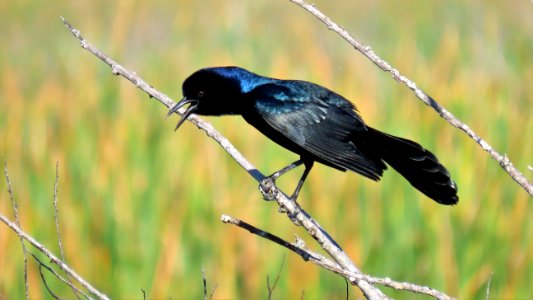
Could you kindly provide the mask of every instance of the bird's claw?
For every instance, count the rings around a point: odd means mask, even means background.
[[[271,175],[262,179],[260,183],[259,188],[263,196],[264,200],[268,201],[272,201],[276,200],[276,196],[275,194],[276,188],[275,183],[275,179],[273,179]]]

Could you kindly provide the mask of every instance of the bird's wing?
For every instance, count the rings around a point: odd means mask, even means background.
[[[379,179],[385,166],[382,162],[370,159],[357,148],[353,141],[353,136],[358,132],[366,131],[365,124],[353,105],[341,96],[324,88],[310,83],[297,81],[293,84],[265,84],[252,91],[252,96],[255,101],[255,108],[263,120],[274,129],[316,157],[342,170],[351,170],[375,180]]]

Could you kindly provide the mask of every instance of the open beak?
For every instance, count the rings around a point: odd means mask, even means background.
[[[187,104],[191,104],[189,106],[182,115],[182,117],[175,127],[176,131],[180,126],[188,117],[190,115],[197,109],[198,101],[199,100],[187,99],[185,96],[183,99],[179,101],[176,105],[171,108],[167,115],[167,117],[178,111],[180,108]]]

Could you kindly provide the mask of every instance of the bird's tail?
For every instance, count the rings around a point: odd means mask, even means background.
[[[418,144],[412,141],[390,135],[368,127],[368,138],[362,148],[372,154],[372,156],[378,156],[398,172],[417,189],[440,204],[451,205],[458,203],[457,187],[446,168],[439,162],[435,155]]]

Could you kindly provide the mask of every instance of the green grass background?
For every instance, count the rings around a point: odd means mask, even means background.
[[[165,121],[166,108],[152,100],[126,80],[112,75],[109,68],[80,47],[58,18],[63,15],[84,33],[85,37],[155,87],[179,100],[182,81],[196,69],[207,66],[238,65],[269,76],[310,80],[330,88],[354,101],[370,126],[417,141],[433,151],[449,169],[459,186],[460,203],[454,207],[440,206],[421,195],[396,173],[388,171],[379,183],[316,165],[298,201],[333,235],[365,273],[434,287],[462,299],[483,299],[488,280],[492,277],[490,299],[530,299],[533,279],[533,200],[476,144],[421,103],[406,87],[398,84],[305,11],[288,1],[124,1],[0,1],[0,155],[8,164],[23,229],[58,254],[52,200],[56,160],[60,165],[59,194],[60,225],[67,262],[98,289],[116,299],[142,299],[142,288],[153,299],[198,299],[202,297],[201,268],[205,269],[210,290],[216,284],[215,299],[266,299],[266,275],[274,276],[285,254],[286,260],[274,298],[298,298],[304,293],[306,299],[345,298],[345,281],[331,273],[320,270],[278,246],[218,221],[223,212],[238,217],[289,240],[306,234],[277,212],[276,204],[262,201],[256,183],[215,143],[188,123],[174,134],[175,116]],[[531,179],[533,175],[526,167],[533,164],[533,4],[529,1],[316,1],[318,7],[409,77],[515,163]],[[238,117],[208,118],[266,175],[297,158],[266,139]],[[0,299],[18,299],[24,296],[22,251],[15,233],[0,225]],[[30,260],[29,281],[31,298],[49,298],[34,262]],[[0,213],[13,217],[5,180],[0,181]],[[72,299],[71,291],[48,275],[48,283],[58,295]],[[292,189],[300,173],[296,172],[283,178],[282,187]],[[414,299],[412,294],[385,290],[391,297]],[[312,240],[306,239],[309,247],[317,249]]]

